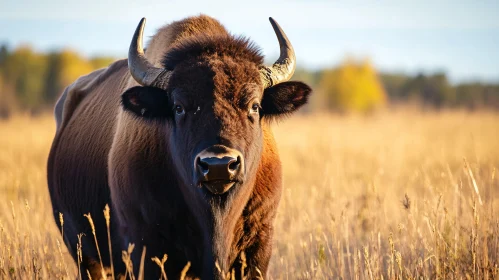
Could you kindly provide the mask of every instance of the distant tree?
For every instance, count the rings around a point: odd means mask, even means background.
[[[85,59],[75,52],[70,50],[65,50],[60,53],[59,54],[61,66],[60,78],[60,82],[63,87],[67,86],[73,82],[78,78],[83,75],[87,74],[93,71],[94,69],[89,61]]]
[[[467,83],[458,85],[455,89],[456,95],[456,105],[462,106],[472,110],[482,108],[488,108],[499,109],[499,84]]]
[[[2,45],[0,49],[0,115],[4,116],[8,115],[16,108],[33,112],[52,106],[55,100],[61,93],[64,88],[73,82],[79,77],[89,73],[96,69],[107,66],[114,59],[103,57],[98,57],[90,59],[86,59],[75,52],[70,50],[65,50],[46,54],[35,52],[30,46],[21,46],[10,52],[6,46]]]
[[[61,77],[63,70],[63,68],[61,60],[60,53],[56,52],[52,52],[47,55],[48,63],[48,68],[46,74],[45,80],[44,96],[44,100],[46,103],[50,103],[54,100],[61,94],[63,87],[61,81]]]
[[[36,53],[28,46],[22,46],[13,51],[5,60],[3,67],[3,72],[4,82],[13,87],[22,109],[25,109],[33,111],[42,102],[43,90],[45,82],[45,75],[47,67],[46,57],[44,55]]]
[[[95,57],[90,59],[90,63],[93,69],[98,69],[109,66],[111,63],[115,61],[115,59],[110,57]]]
[[[487,106],[492,108],[499,109],[499,84],[490,84],[488,85],[484,85],[484,92],[483,96],[484,100],[484,104],[487,104]]]
[[[467,84],[461,84],[456,87],[456,99],[457,99],[456,103],[459,105],[464,106],[469,109],[476,109],[482,106],[483,98],[483,93],[484,89],[482,85],[478,83],[471,83]]]
[[[2,119],[7,118],[15,111],[17,106],[16,97],[14,96],[14,92],[11,86],[4,80],[3,75],[4,70],[6,61],[9,55],[8,47],[4,44],[0,46],[0,118]]]
[[[9,52],[7,47],[8,46],[3,44],[3,45],[0,46],[0,70],[2,69],[5,62],[9,54]]]
[[[418,100],[425,105],[440,108],[446,105],[451,106],[456,103],[455,91],[449,83],[445,74],[443,73],[438,73],[433,75],[427,76],[423,74],[418,74],[416,77],[409,79],[403,87],[402,92],[402,96],[407,100],[415,99]]]
[[[324,71],[320,81],[320,88],[323,93],[328,108],[336,111],[343,112],[355,111],[358,112],[369,112],[385,105],[386,101],[386,96],[385,91],[373,67],[368,61],[358,62],[351,60],[347,60],[336,68]]]
[[[12,88],[6,83],[4,81],[1,75],[0,76],[0,119],[4,119],[7,118],[13,113],[17,110],[17,101]]]
[[[410,79],[410,77],[404,74],[392,73],[383,73],[379,75],[379,76],[387,94],[391,101],[400,102],[406,101],[403,95],[403,89],[406,84]]]
[[[383,73],[378,75],[372,65],[367,61],[346,60],[337,67],[323,70],[311,71],[304,69],[297,69],[292,80],[304,81],[315,90],[305,111],[326,110],[331,110],[339,112],[369,112],[385,105],[388,98],[393,102],[399,103],[416,101],[426,107],[438,108],[447,107],[465,107],[470,109],[489,108],[499,109],[499,84],[487,83],[464,83],[454,86],[449,83],[445,73],[428,74],[420,74],[412,76],[401,73]],[[107,57],[95,57],[88,59],[71,50],[63,50],[46,54],[37,52],[28,46],[21,46],[11,50],[5,45],[0,45],[0,117],[7,117],[18,109],[33,112],[52,107],[54,103],[65,87],[72,83],[79,77],[100,68],[108,66],[115,59]]]
[[[107,62],[113,60],[108,58],[97,58],[89,61],[82,57],[76,52],[69,50],[62,50],[64,51],[51,53],[48,56],[49,66],[46,74],[45,95],[45,102],[52,103],[61,94],[65,87],[69,85],[81,76],[87,74],[96,69],[107,65]]]

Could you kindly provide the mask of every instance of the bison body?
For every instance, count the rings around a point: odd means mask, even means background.
[[[144,55],[142,48],[143,19],[133,38],[128,60],[119,60],[107,67],[82,77],[66,88],[56,105],[55,112],[57,130],[48,160],[48,183],[56,222],[62,212],[64,219],[63,236],[70,252],[77,262],[78,233],[82,233],[82,276],[88,270],[94,280],[100,278],[103,269],[108,272],[112,259],[116,276],[125,272],[121,254],[131,242],[136,245],[132,258],[136,274],[138,271],[142,248],[146,248],[145,279],[159,278],[161,271],[150,259],[155,256],[169,255],[164,268],[169,278],[176,280],[188,261],[192,264],[187,273],[189,278],[221,279],[225,273],[235,270],[240,275],[241,255],[244,251],[247,267],[243,272],[251,278],[265,275],[271,254],[273,223],[281,192],[281,166],[269,121],[294,111],[306,102],[310,88],[301,82],[286,82],[294,70],[294,54],[288,40],[278,25],[272,21],[281,45],[281,57],[273,67],[264,67],[260,51],[247,39],[230,35],[218,21],[206,16],[198,16],[171,23],[161,29],[152,38]],[[111,206],[111,234],[112,256],[108,249],[107,229],[103,211],[106,204]],[[97,239],[104,268],[100,265],[99,255],[88,220],[83,216],[91,213],[95,226]]]

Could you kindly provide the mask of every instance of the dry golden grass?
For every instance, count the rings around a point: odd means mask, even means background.
[[[282,122],[274,128],[284,168],[285,187],[276,222],[274,251],[269,272],[272,279],[393,279],[422,278],[494,279],[499,277],[499,217],[495,213],[499,206],[499,115],[485,112],[471,114],[461,112],[425,113],[390,112],[368,117],[299,116]],[[17,117],[9,121],[0,122],[0,278],[31,279],[74,279],[78,274],[78,269],[67,252],[52,217],[45,176],[46,159],[54,131],[54,122],[50,116],[38,118]]]

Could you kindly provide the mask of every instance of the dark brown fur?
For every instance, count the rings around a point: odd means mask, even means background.
[[[264,60],[258,49],[246,39],[233,37],[214,19],[204,16],[198,16],[175,22],[159,30],[148,46],[146,56],[156,66],[172,70],[173,74],[166,89],[140,88],[130,75],[125,60],[118,61],[103,70],[99,70],[79,79],[65,90],[56,107],[57,131],[48,160],[48,181],[56,222],[60,211],[65,216],[64,234],[66,244],[76,260],[77,233],[83,232],[83,269],[89,269],[93,279],[99,278],[98,257],[89,225],[83,215],[90,212],[96,225],[97,237],[105,266],[110,266],[105,223],[102,212],[106,203],[111,205],[112,221],[113,259],[116,272],[124,273],[121,254],[128,243],[135,243],[134,264],[137,270],[142,247],[148,248],[145,266],[146,279],[159,276],[159,269],[149,258],[169,254],[165,266],[168,277],[177,278],[189,260],[192,265],[187,276],[207,279],[220,277],[215,267],[215,262],[226,272],[236,269],[236,275],[240,275],[240,255],[245,252],[248,266],[245,272],[250,278],[258,277],[257,268],[265,275],[271,254],[273,223],[281,193],[281,167],[275,142],[267,120],[281,114],[290,113],[306,102],[310,88],[299,82],[282,83],[264,91],[257,71]],[[240,150],[244,154],[247,167],[246,181],[222,195],[212,195],[192,184],[190,173],[194,156],[208,145],[221,144]],[[246,113],[254,99],[266,106],[258,117]],[[185,116],[179,117],[171,112],[172,102],[181,102],[185,108]]]

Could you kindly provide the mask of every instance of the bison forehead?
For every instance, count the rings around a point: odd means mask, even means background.
[[[234,107],[245,108],[254,99],[260,99],[263,92],[261,81],[259,75],[258,68],[254,63],[225,56],[212,56],[201,59],[190,59],[177,66],[173,73],[170,82],[170,86],[172,90],[180,88],[182,97],[180,98],[189,100],[189,103],[203,103],[217,101],[222,101],[229,104]]]
[[[237,60],[230,57],[223,57],[225,58],[211,60],[210,63],[214,73],[213,82],[214,80],[214,92],[219,96],[234,101],[236,105],[243,105],[238,103],[254,97],[252,95],[263,92],[257,66],[250,62]]]
[[[245,60],[257,65],[263,64],[263,57],[260,48],[250,40],[244,37],[235,37],[228,34],[224,35],[199,35],[190,37],[176,43],[166,52],[162,61],[163,66],[169,70],[174,70],[177,65],[182,62],[194,58],[199,58],[211,56],[229,56],[239,60]]]

